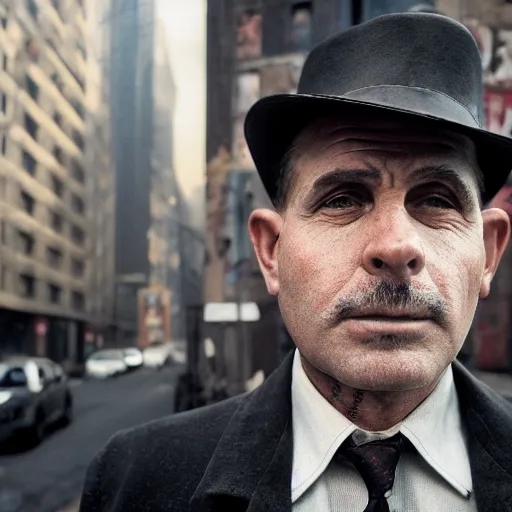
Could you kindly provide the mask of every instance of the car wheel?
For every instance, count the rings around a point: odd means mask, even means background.
[[[67,426],[72,423],[73,419],[73,406],[71,396],[67,395],[65,403],[65,405],[62,418],[62,424],[63,426]]]

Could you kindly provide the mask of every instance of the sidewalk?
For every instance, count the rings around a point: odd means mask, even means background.
[[[500,373],[488,372],[476,370],[472,370],[473,375],[493,389],[495,391],[506,398],[512,400],[512,375],[505,373]]]

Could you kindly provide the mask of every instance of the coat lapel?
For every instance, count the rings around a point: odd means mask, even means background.
[[[455,362],[453,366],[454,372],[454,377],[465,427],[467,431],[468,447],[475,496],[479,512],[499,512],[512,510],[512,409],[509,403],[503,399],[474,377],[459,363]]]
[[[293,440],[291,424],[291,381],[293,354],[290,354],[276,371],[254,392],[246,396],[240,401],[240,405],[230,421],[191,500],[191,512],[208,511],[291,512],[291,478],[293,450]]]

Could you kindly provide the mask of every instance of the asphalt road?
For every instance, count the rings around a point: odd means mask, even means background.
[[[73,423],[67,428],[56,430],[37,448],[21,453],[0,453],[0,512],[56,512],[77,498],[80,493],[86,469],[92,458],[115,432],[172,413],[174,385],[182,367],[174,366],[160,371],[145,369],[107,381],[72,382],[75,407]]]

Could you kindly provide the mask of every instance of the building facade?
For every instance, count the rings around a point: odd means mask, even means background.
[[[155,298],[161,292],[170,297],[170,304],[166,304],[170,315],[170,333],[164,336],[174,337],[180,334],[181,269],[179,242],[179,228],[181,221],[181,194],[176,180],[172,157],[172,119],[175,98],[174,85],[164,28],[156,22],[154,0],[113,0],[112,12],[109,17],[111,34],[111,99],[113,128],[112,137],[116,174],[116,320],[119,344],[136,344],[140,324],[153,309],[143,297]]]
[[[50,356],[58,360],[80,361],[83,356],[83,342],[86,324],[91,320],[87,300],[88,280],[88,256],[91,249],[88,214],[88,170],[85,156],[87,141],[87,106],[86,87],[88,63],[88,32],[85,1],[32,0],[18,2],[0,1],[0,51],[2,66],[0,73],[0,138],[1,142],[0,193],[0,352],[24,352]]]

